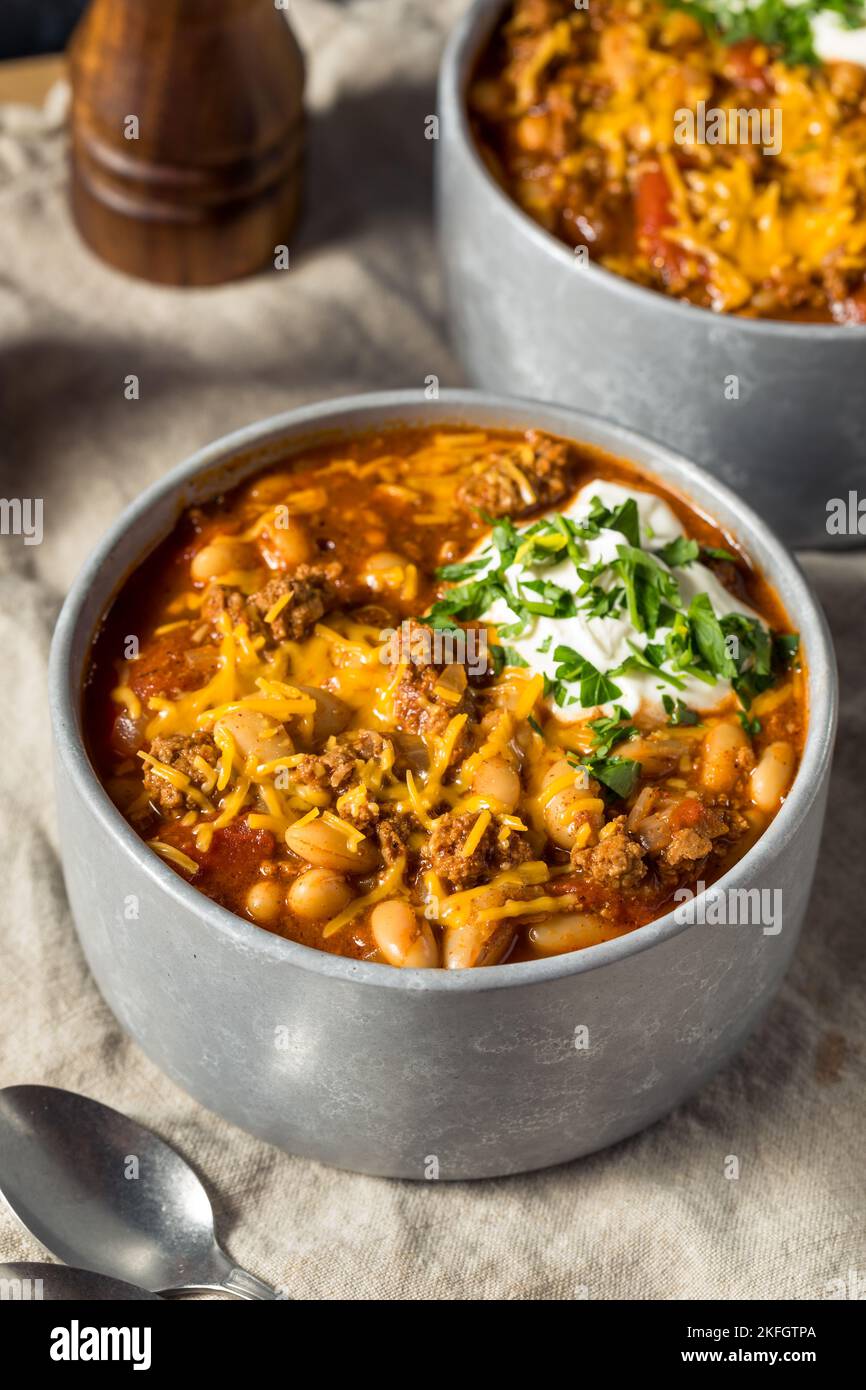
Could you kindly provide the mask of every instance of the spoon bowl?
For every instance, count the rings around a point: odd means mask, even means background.
[[[0,1090],[0,1193],[17,1218],[49,1252],[67,1264],[156,1292],[221,1288],[246,1298],[275,1299],[276,1292],[257,1278],[236,1267],[217,1242],[212,1207],[204,1186],[184,1158],[147,1128],[93,1099],[58,1088],[39,1085],[17,1085]]]

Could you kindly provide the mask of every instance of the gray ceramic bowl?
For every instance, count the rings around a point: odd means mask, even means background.
[[[478,0],[450,37],[442,65],[439,95],[440,137],[437,146],[438,221],[450,319],[459,355],[474,385],[592,410],[668,444],[722,478],[767,519],[790,545],[862,545],[863,536],[829,537],[826,526],[828,501],[863,487],[866,444],[866,328],[789,324],[716,315],[638,286],[595,265],[579,265],[570,249],[535,223],[501,189],[481,161],[467,120],[465,93],[477,59],[504,7],[505,0]],[[726,399],[726,379],[738,377],[739,399]]]
[[[824,619],[803,576],[772,533],[723,486],[673,454],[615,426],[559,408],[451,391],[432,403],[410,392],[360,397],[309,407],[256,424],[201,451],[140,497],[117,521],[72,588],[55,631],[50,673],[60,839],[69,894],[81,942],[98,985],[123,1027],[157,1064],[204,1105],[284,1149],[364,1172],[399,1177],[457,1179],[507,1174],[554,1164],[608,1145],[648,1125],[693,1092],[735,1053],[762,1016],[788,964],[806,908],[821,831],[835,725],[836,671]],[[117,588],[142,556],[170,530],[182,507],[240,479],[311,434],[378,426],[398,421],[537,427],[599,445],[650,470],[720,521],[761,563],[800,628],[809,668],[810,728],[802,766],[787,802],[765,835],[719,886],[782,890],[784,927],[773,936],[756,927],[684,925],[669,915],[621,939],[559,958],[462,972],[407,971],[330,956],[269,934],[215,905],[171,871],[132,831],[99,785],[83,747],[79,705],[91,636]],[[575,1047],[582,1026],[588,1030],[588,1048]]]

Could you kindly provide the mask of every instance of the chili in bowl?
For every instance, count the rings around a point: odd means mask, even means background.
[[[595,411],[675,447],[737,489],[792,545],[862,545],[856,526],[840,535],[832,503],[860,487],[866,411],[859,386],[866,363],[866,186],[859,152],[866,113],[866,68],[856,63],[789,63],[789,50],[748,39],[733,44],[734,27],[767,22],[768,7],[741,10],[668,0],[606,0],[578,9],[566,0],[477,0],[451,36],[442,62],[438,106],[441,134],[436,146],[438,225],[450,322],[462,362],[473,383]]]
[[[512,198],[538,223],[573,247],[584,247],[598,264],[650,288],[717,312],[802,322],[866,323],[866,172],[862,157],[866,120],[866,69],[857,58],[863,53],[863,28],[852,39],[856,60],[821,62],[821,55],[846,52],[845,30],[827,27],[836,7],[828,5],[813,39],[805,6],[793,17],[780,5],[771,20],[767,9],[661,0],[597,0],[583,9],[566,0],[515,0],[497,26],[468,93],[469,110],[484,159]]]
[[[515,1172],[588,1152],[639,1128],[687,1095],[738,1048],[770,1001],[797,941],[817,851],[835,719],[835,674],[825,626],[807,585],[781,547],[735,497],[666,450],[603,422],[560,409],[454,392],[428,403],[409,393],[330,403],[266,421],[209,448],[146,494],[116,525],[70,594],[54,640],[51,677],[62,854],[77,928],[98,984],[125,1027],[172,1077],[221,1114],[288,1149],[368,1172],[423,1177],[425,1156],[436,1153],[445,1177]],[[785,911],[716,922],[704,905],[779,896]]]
[[[730,539],[680,499],[608,453],[539,431],[459,429],[435,424],[335,441],[273,466],[204,507],[192,507],[120,594],[99,635],[85,703],[91,747],[109,792],[145,841],[193,886],[266,929],[319,949],[403,967],[478,967],[560,953],[614,938],[666,912],[682,890],[718,877],[752,845],[781,807],[799,760],[807,717],[798,637],[769,585]]]

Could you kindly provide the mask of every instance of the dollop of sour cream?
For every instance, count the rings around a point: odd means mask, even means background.
[[[644,650],[649,640],[661,645],[671,628],[659,627],[651,639],[634,628],[627,611],[609,616],[589,616],[579,611],[573,617],[534,616],[521,634],[500,639],[532,669],[554,680],[559,661],[554,654],[557,646],[568,646],[604,674],[614,670],[637,649]],[[666,682],[653,672],[632,671],[612,678],[622,693],[613,702],[591,707],[611,714],[616,704],[633,714],[642,706],[645,711],[664,717],[663,694],[680,700],[699,712],[710,712],[731,696],[731,682],[718,678],[711,684],[682,672],[675,672],[680,688]],[[638,509],[640,547],[654,552],[686,533],[674,512],[661,496],[597,479],[585,485],[560,514],[579,523],[589,517],[595,497],[611,511],[633,497]],[[757,613],[726,590],[708,567],[695,560],[686,566],[663,566],[675,578],[685,610],[696,594],[706,593],[717,617],[737,612],[761,622]],[[582,584],[571,557],[535,569],[530,562],[512,564],[505,572],[511,589],[530,580],[547,580],[574,593]],[[583,566],[614,562],[626,538],[618,530],[602,529],[597,538],[583,540]],[[481,618],[499,628],[518,622],[518,615],[498,596]],[[582,718],[588,711],[575,702],[561,706],[550,696],[547,702],[554,715],[566,723]],[[619,582],[613,574],[601,574],[596,583],[607,592]],[[490,566],[473,576],[479,579],[496,566],[497,556],[493,552]],[[486,555],[487,539],[476,547],[475,556]]]
[[[853,29],[846,27],[840,15],[833,11],[821,11],[810,18],[814,51],[823,62],[847,62],[866,67],[866,27],[861,26]]]

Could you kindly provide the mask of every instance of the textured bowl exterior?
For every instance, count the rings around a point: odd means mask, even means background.
[[[792,955],[806,908],[823,818],[835,722],[835,666],[823,617],[800,571],[767,529],[714,481],[667,451],[599,420],[553,407],[453,392],[432,403],[411,392],[362,397],[288,413],[220,441],[177,469],[124,513],[73,586],[54,634],[50,677],[60,840],[73,915],[88,962],[101,991],[124,1028],[163,1070],[204,1105],[275,1145],[344,1168],[392,1177],[458,1179],[502,1175],[555,1164],[606,1146],[648,1125],[687,1097],[736,1052],[769,1004]],[[323,429],[349,430],[398,421],[541,427],[597,444],[650,469],[728,527],[761,562],[800,627],[809,665],[812,722],[803,764],[789,799],[768,832],[718,887],[782,889],[783,930],[768,936],[757,926],[684,926],[669,916],[621,939],[570,956],[474,971],[406,971],[333,957],[275,937],[220,908],[180,879],[141,842],[103,793],[83,749],[79,706],[82,676],[93,631],[117,587],[146,550],[167,533],[182,507],[257,469],[284,445]]]
[[[576,259],[569,249],[534,223],[499,187],[479,159],[465,116],[465,91],[474,63],[504,5],[504,0],[479,0],[451,36],[442,64],[439,95],[440,135],[436,151],[439,236],[450,322],[459,355],[473,383],[486,389],[553,401],[597,413],[665,443],[720,477],[769,522],[790,546],[828,546],[827,502],[864,486],[866,443],[866,328],[749,321],[693,308]],[[832,537],[833,545],[863,544],[863,536]],[[737,379],[739,396],[730,400],[732,377]]]

